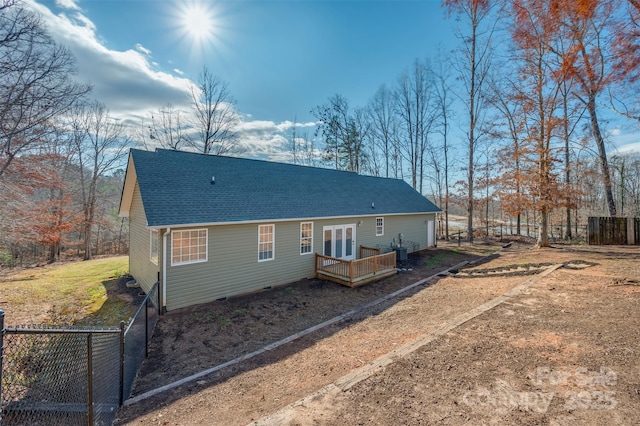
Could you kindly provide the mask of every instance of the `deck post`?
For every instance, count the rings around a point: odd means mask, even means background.
[[[315,253],[315,260],[314,271],[314,275],[317,276],[318,272],[318,255],[319,257],[318,253]]]

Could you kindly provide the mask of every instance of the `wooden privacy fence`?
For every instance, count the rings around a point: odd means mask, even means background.
[[[588,217],[588,243],[591,245],[640,245],[640,218],[610,217]]]
[[[360,285],[397,273],[396,266],[396,251],[388,253],[375,255],[355,260],[345,260],[317,254],[315,260],[315,271],[316,277],[336,282],[350,287],[354,287]]]

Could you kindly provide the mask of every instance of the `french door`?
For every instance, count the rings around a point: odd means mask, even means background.
[[[345,225],[327,226],[323,227],[324,244],[323,253],[324,255],[345,260],[351,260],[355,259],[355,246],[356,242],[355,237],[355,227],[354,223],[349,225]]]

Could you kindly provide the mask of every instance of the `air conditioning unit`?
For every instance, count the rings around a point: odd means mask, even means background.
[[[395,248],[396,254],[396,261],[401,262],[407,261],[408,257],[407,252],[407,248],[405,247],[397,247]]]

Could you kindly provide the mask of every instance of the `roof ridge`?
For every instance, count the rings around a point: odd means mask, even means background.
[[[157,153],[179,154],[183,154],[199,156],[202,158],[216,158],[242,161],[255,162],[271,165],[279,165],[289,167],[294,167],[332,172],[346,173],[346,174],[364,177],[384,179],[404,181],[403,179],[399,178],[379,176],[365,174],[361,174],[355,171],[334,169],[329,167],[323,167],[308,165],[269,160],[227,155],[210,154],[206,154],[199,152],[187,151],[162,148],[158,148],[154,151],[149,151],[132,148],[132,150]]]

